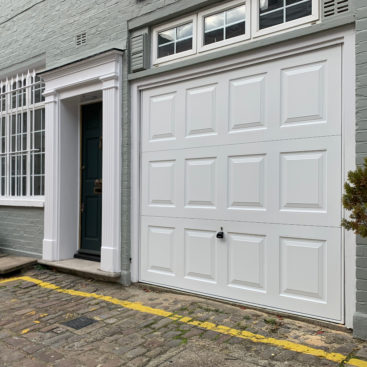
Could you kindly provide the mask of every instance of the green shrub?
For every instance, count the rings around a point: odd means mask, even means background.
[[[342,221],[342,225],[348,230],[352,230],[363,237],[367,237],[367,158],[365,158],[364,165],[363,167],[359,167],[354,171],[350,171],[348,174],[348,181],[344,184],[345,192],[343,196],[343,204],[346,210],[351,211],[349,220],[344,218]]]

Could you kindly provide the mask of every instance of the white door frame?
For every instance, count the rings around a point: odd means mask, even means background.
[[[45,82],[46,116],[46,133],[45,146],[46,150],[45,175],[45,206],[43,252],[43,260],[55,261],[68,259],[73,257],[78,248],[79,234],[79,200],[75,200],[79,195],[79,174],[78,168],[79,164],[78,138],[80,97],[84,94],[97,91],[102,91],[103,110],[103,138],[104,142],[102,162],[103,166],[102,173],[103,182],[102,195],[102,229],[101,270],[116,273],[121,272],[121,199],[121,129],[122,107],[122,51],[113,50],[81,61],[41,73]],[[78,137],[73,139],[74,131]]]
[[[342,81],[343,85],[342,92],[342,177],[343,184],[347,177],[347,172],[355,168],[355,35],[354,28],[350,26],[341,28],[275,45],[271,47],[262,48],[235,56],[230,59],[219,60],[208,65],[198,66],[165,74],[163,79],[160,75],[133,82],[131,86],[131,115],[132,119],[131,134],[131,247],[131,277],[133,282],[139,282],[140,250],[140,222],[141,176],[140,158],[141,152],[141,134],[140,123],[141,101],[141,91],[149,88],[207,75],[238,68],[290,55],[301,54],[308,51],[325,48],[329,46],[340,45],[342,49]],[[355,273],[356,241],[355,234],[342,230],[343,258],[342,271],[344,282],[344,303],[342,312],[346,326],[351,328],[353,324],[353,315],[355,311],[355,287],[356,278]],[[347,214],[343,211],[343,218]]]

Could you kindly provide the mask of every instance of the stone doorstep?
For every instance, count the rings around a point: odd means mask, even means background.
[[[71,259],[56,261],[38,260],[38,263],[49,268],[56,270],[60,272],[77,275],[82,277],[105,281],[110,282],[119,282],[121,274],[117,273],[106,272],[99,269],[100,263],[98,262],[80,259],[76,259]]]
[[[37,259],[28,257],[17,256],[7,255],[9,256],[0,257],[0,275],[4,275],[23,269],[31,266],[37,263]]]

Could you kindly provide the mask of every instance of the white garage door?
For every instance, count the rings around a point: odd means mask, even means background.
[[[248,67],[180,81],[171,84],[142,91],[141,232],[140,277],[142,281],[336,321],[342,321],[342,252],[340,223],[341,219],[341,48],[338,46],[270,61]],[[217,233],[223,231],[224,239],[217,239]]]

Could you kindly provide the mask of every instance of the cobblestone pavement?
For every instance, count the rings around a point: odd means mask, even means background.
[[[84,366],[112,367],[117,366],[161,366],[220,367],[255,366],[336,366],[344,364],[306,354],[283,349],[271,344],[257,343],[167,318],[129,309],[102,300],[61,293],[51,289],[43,288],[29,282],[19,280],[0,284],[0,366],[40,367],[45,366],[73,367]],[[176,313],[201,322],[205,321],[281,340],[286,340],[331,353],[340,353],[347,357],[346,364],[354,361],[355,366],[367,366],[363,359],[367,359],[367,343],[353,339],[349,332],[331,329],[262,312],[244,307],[234,306],[193,296],[181,295],[149,288],[141,285],[124,288],[120,285],[95,281],[55,272],[37,267],[22,274],[68,289],[99,294],[133,302],[141,302],[143,305]],[[90,325],[78,330],[63,324],[82,316],[95,321]]]

